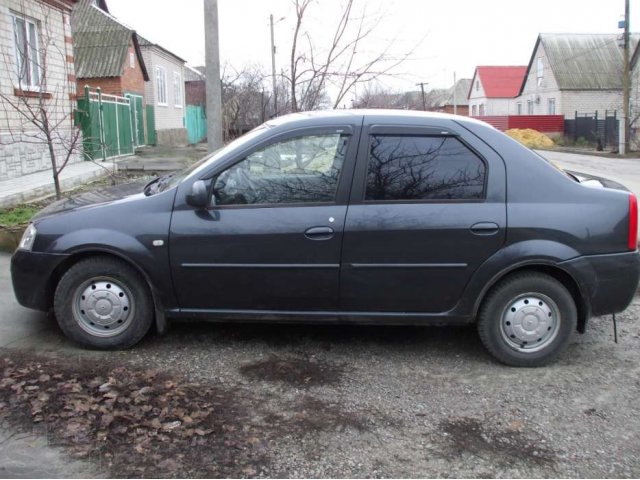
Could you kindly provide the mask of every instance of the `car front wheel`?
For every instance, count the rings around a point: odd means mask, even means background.
[[[545,365],[555,360],[567,346],[571,333],[576,329],[577,311],[573,297],[562,283],[550,276],[539,273],[520,273],[507,278],[496,285],[487,296],[478,314],[478,329],[481,340],[490,353],[500,361],[510,366],[533,367]]]
[[[145,280],[135,269],[118,259],[107,257],[96,257],[83,260],[74,265],[64,274],[57,287],[54,299],[54,309],[57,321],[64,333],[79,344],[94,348],[108,349],[127,348],[139,342],[149,330],[153,319],[153,303]]]

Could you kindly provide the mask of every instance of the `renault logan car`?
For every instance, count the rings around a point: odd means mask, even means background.
[[[32,221],[12,259],[12,276],[16,297],[23,306],[44,310],[53,308],[61,329],[76,342],[93,348],[124,348],[136,344],[153,326],[163,331],[168,319],[211,319],[239,321],[292,321],[432,325],[476,324],[483,344],[497,359],[509,365],[536,366],[550,362],[561,353],[573,331],[584,332],[589,317],[623,311],[633,298],[639,279],[636,196],[620,189],[589,188],[502,133],[481,122],[462,117],[412,112],[354,110],[293,114],[266,123],[185,171],[159,178],[118,200],[96,193],[92,205],[81,198],[47,208]]]

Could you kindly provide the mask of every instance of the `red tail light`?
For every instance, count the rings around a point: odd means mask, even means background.
[[[629,199],[629,221],[628,242],[628,246],[629,250],[636,250],[637,246],[638,232],[638,208],[637,199],[635,194],[630,194]]]

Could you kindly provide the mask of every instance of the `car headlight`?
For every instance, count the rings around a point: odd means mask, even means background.
[[[29,224],[25,230],[21,240],[18,247],[20,249],[26,250],[30,251],[32,248],[36,237],[37,231],[33,224]]]

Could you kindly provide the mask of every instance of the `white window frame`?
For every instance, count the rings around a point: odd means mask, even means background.
[[[157,96],[156,100],[156,104],[162,106],[168,106],[167,92],[166,83],[166,71],[163,66],[158,65],[155,67],[156,73],[156,92]]]
[[[15,68],[15,72],[17,83],[21,89],[31,91],[40,91],[42,75],[40,64],[39,33],[38,22],[34,19],[13,13],[11,14],[12,24],[12,31],[14,51]],[[27,43],[27,53],[26,60],[28,65],[27,78],[27,83],[21,78],[20,57],[17,42],[17,20],[23,21],[25,28],[24,32]],[[34,39],[35,43],[35,48],[31,45],[28,39],[32,28],[35,35]],[[37,76],[37,83],[33,81]],[[32,61],[35,55],[36,61]]]
[[[129,60],[130,68],[135,68],[135,56],[134,52],[129,52]]]
[[[554,98],[548,98],[547,102],[548,112],[549,115],[556,115],[556,99]]]
[[[531,100],[527,100],[527,115],[533,115],[534,113],[534,102]]]
[[[516,109],[517,115],[522,115],[523,106],[522,102],[517,102],[516,105]]]
[[[183,108],[183,99],[181,82],[182,78],[180,72],[174,71],[173,74],[173,84],[174,102],[174,106],[178,108]]]

